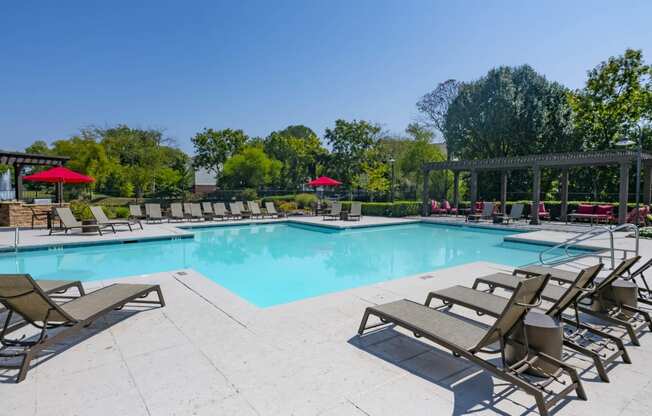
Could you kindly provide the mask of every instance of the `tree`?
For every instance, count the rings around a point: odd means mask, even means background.
[[[222,167],[229,157],[239,152],[250,138],[241,130],[226,129],[220,130],[215,130],[208,128],[197,134],[191,139],[195,150],[194,166],[204,168],[219,175],[222,171]]]
[[[435,89],[422,96],[417,103],[417,108],[424,116],[424,121],[427,126],[436,130],[443,135],[445,127],[446,116],[450,105],[458,95],[462,84],[454,79],[449,80],[439,83]]]
[[[405,129],[409,137],[406,149],[398,161],[400,170],[403,175],[408,178],[411,184],[418,189],[422,189],[423,179],[423,167],[426,163],[446,160],[445,156],[439,148],[432,143],[433,137],[433,133],[417,123],[412,123]],[[433,175],[438,179],[445,177],[446,173],[442,172]],[[434,181],[431,186],[435,186]],[[439,184],[439,179],[436,184]]]
[[[528,66],[518,67],[501,67],[491,70],[479,80],[462,84],[458,95],[449,106],[445,120],[444,131],[449,151],[462,159],[478,159],[570,151],[580,151],[581,140],[573,131],[572,112],[566,98],[568,90],[558,83],[551,82]],[[530,172],[514,172],[510,179],[510,189],[528,193],[531,189]],[[480,188],[484,190],[483,198],[498,195],[499,177],[495,174],[483,175]],[[542,180],[542,191],[547,192],[554,177],[545,171]]]
[[[584,139],[585,148],[600,150],[611,148],[620,135],[627,135],[631,127],[642,122],[652,120],[652,66],[644,64],[642,50],[627,49],[623,55],[610,58],[588,72],[588,78],[585,87],[568,94],[569,102],[574,112],[575,125]]]
[[[285,188],[297,188],[304,184],[309,177],[315,177],[318,162],[320,158],[326,151],[322,146],[320,140],[313,131],[304,126],[291,126],[279,132],[272,132],[264,141],[264,151],[271,157],[281,162],[281,171],[278,186]]]
[[[269,158],[265,153],[262,147],[249,145],[244,147],[240,152],[227,159],[223,168],[222,179],[224,183],[233,188],[258,188],[264,185],[271,183],[276,179],[280,172],[281,164],[279,161]]]
[[[379,127],[363,120],[348,122],[344,120],[338,119],[333,129],[327,128],[325,132],[325,139],[332,149],[329,160],[329,171],[341,181],[345,183],[351,184],[355,176],[362,172],[362,166],[369,151],[378,141],[378,136],[381,130]]]

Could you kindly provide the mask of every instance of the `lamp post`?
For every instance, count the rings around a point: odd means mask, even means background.
[[[395,168],[395,160],[392,156],[392,158],[390,158],[388,162],[390,163],[391,167],[391,183],[390,194],[391,202],[394,203],[394,188]]]
[[[642,136],[643,132],[640,125],[636,125],[637,130],[636,141],[627,138],[623,138],[616,143],[617,146],[628,147],[633,145],[637,145],[636,170],[635,197],[636,204],[635,209],[636,216],[635,223],[638,227],[639,223],[639,217],[640,213],[639,209],[640,201],[640,172],[641,168],[642,146]]]

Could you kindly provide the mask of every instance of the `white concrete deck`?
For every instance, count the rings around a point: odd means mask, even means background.
[[[22,384],[11,382],[16,370],[0,370],[0,414],[33,415],[389,415],[536,414],[533,398],[429,343],[399,329],[387,328],[360,338],[355,334],[365,307],[406,297],[422,303],[428,291],[456,284],[470,285],[475,277],[507,268],[498,264],[476,263],[262,309],[255,307],[192,270],[119,280],[123,282],[155,282],[161,284],[168,306],[146,310],[129,308],[111,313],[109,317],[95,323],[78,338],[60,346],[37,361]],[[559,404],[555,415],[640,415],[652,412],[652,335],[644,334],[639,348],[626,343],[634,364],[616,363],[610,370],[611,383],[600,382],[589,361],[579,356],[569,356],[569,362],[578,368],[589,398],[587,402],[572,399]],[[652,254],[652,240],[642,240],[641,251],[647,260]],[[489,322],[458,307],[452,312]],[[90,290],[111,282],[103,281],[84,284]],[[566,266],[572,270],[595,260],[583,258],[583,263]]]

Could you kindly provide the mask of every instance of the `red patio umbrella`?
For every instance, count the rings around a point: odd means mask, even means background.
[[[313,180],[308,183],[310,187],[329,186],[338,186],[342,184],[341,182],[326,176],[322,176],[318,178]]]
[[[71,184],[90,183],[95,181],[95,179],[91,177],[78,173],[62,166],[58,166],[51,169],[23,177],[23,180],[27,181],[40,182],[63,184],[67,183]],[[58,190],[61,194],[57,196],[60,203],[62,202],[62,187]]]

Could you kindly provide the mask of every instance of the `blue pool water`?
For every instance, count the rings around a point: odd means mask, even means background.
[[[187,268],[192,268],[255,305],[265,307],[378,282],[476,261],[488,261],[514,266],[537,262],[542,246],[502,241],[503,237],[513,232],[418,223],[404,225],[342,230],[335,230],[284,223],[262,225],[250,225],[194,229],[194,238],[143,242],[131,244],[114,244],[0,254],[0,273],[29,273],[41,279],[75,279],[84,281],[145,274]]]

